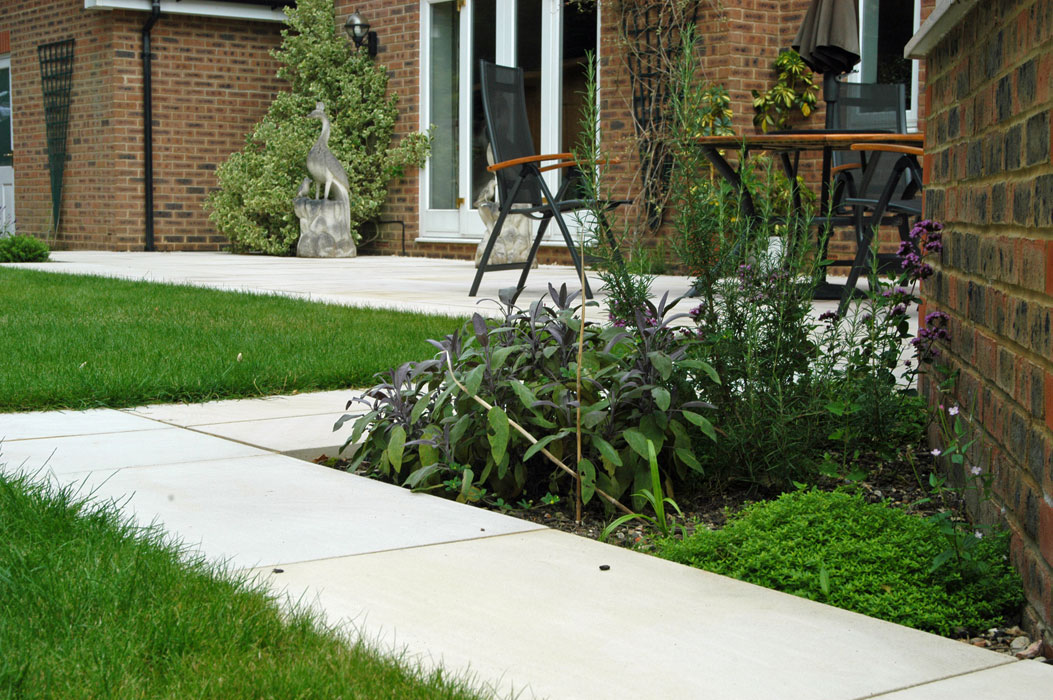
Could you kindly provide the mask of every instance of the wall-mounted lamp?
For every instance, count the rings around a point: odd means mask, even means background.
[[[361,47],[366,44],[368,55],[372,58],[376,57],[378,50],[378,40],[376,31],[370,31],[370,26],[356,10],[349,15],[344,26],[346,32],[356,46]]]

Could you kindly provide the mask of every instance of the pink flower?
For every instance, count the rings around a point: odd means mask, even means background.
[[[953,406],[948,409],[948,411],[949,415],[954,416],[958,415],[959,411],[959,407],[957,406]]]
[[[983,534],[980,530],[976,530],[973,535],[978,539],[982,539],[984,535]]]
[[[942,452],[939,448],[934,448],[931,450],[931,454],[935,457],[936,457],[940,456]]]
[[[973,475],[977,476],[981,474],[982,472],[982,468],[978,466],[973,466],[970,471]]]

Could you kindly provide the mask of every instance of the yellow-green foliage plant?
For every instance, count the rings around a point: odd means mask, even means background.
[[[289,27],[282,31],[283,44],[271,54],[282,64],[276,75],[290,87],[278,93],[265,116],[248,137],[244,149],[234,153],[216,170],[220,188],[209,196],[205,206],[218,230],[230,238],[236,250],[288,255],[299,237],[299,224],[291,203],[305,177],[307,153],[321,132],[319,121],[307,117],[317,102],[324,102],[332,127],[328,146],[347,170],[350,192],[351,230],[357,234],[358,225],[377,215],[385,198],[387,183],[410,167],[421,167],[428,153],[428,135],[411,133],[392,146],[392,136],[397,116],[397,95],[387,93],[387,73],[362,50],[355,50],[337,26],[333,0],[302,0],[286,9]]]
[[[771,129],[780,130],[790,129],[798,119],[807,119],[813,113],[817,102],[818,89],[812,78],[812,72],[797,52],[792,50],[780,53],[773,66],[777,74],[777,80],[770,89],[762,93],[756,90],[752,91],[755,114],[753,119],[754,125],[766,133]]]

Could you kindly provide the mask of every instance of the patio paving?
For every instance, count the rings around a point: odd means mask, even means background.
[[[207,555],[256,572],[278,590],[323,610],[329,618],[427,664],[442,662],[453,673],[467,669],[501,694],[521,691],[520,698],[883,698],[911,700],[971,697],[997,693],[1015,697],[1046,697],[1053,686],[1053,668],[1011,657],[485,511],[335,471],[290,457],[340,445],[348,427],[333,435],[332,424],[354,393],[349,390],[205,404],[0,415],[0,462],[117,502],[142,523],[157,522]],[[475,306],[466,296],[471,263],[397,258],[361,258],[349,261],[305,261],[216,254],[58,253],[47,269],[266,291],[326,300],[465,313]],[[574,279],[570,268],[533,271],[530,291],[543,292],[545,280]],[[379,279],[402,296],[369,291]],[[495,289],[507,283],[496,273],[483,279]],[[686,278],[661,279],[661,285],[686,285]]]
[[[469,315],[474,312],[497,314],[497,306],[484,300],[497,299],[500,289],[517,285],[520,271],[512,270],[485,273],[477,298],[467,297],[475,268],[470,261],[388,256],[364,256],[348,259],[310,259],[204,252],[147,253],[143,252],[55,251],[49,263],[24,263],[10,266],[46,271],[96,275],[146,281],[175,283],[229,290],[270,293],[351,306],[367,306],[452,315]],[[572,290],[579,287],[573,267],[544,265],[531,271],[520,301],[527,303],[545,294],[549,283],[558,287],[565,282]],[[672,297],[685,293],[691,287],[688,277],[662,276],[655,281],[654,292],[657,297],[668,291]],[[594,275],[589,275],[590,284],[601,300],[600,280]]]

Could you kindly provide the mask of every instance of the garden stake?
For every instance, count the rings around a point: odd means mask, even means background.
[[[455,376],[451,357],[449,352],[444,352],[452,381],[457,386],[469,396],[489,411],[493,406],[476,395],[470,393],[467,389]],[[546,449],[543,448],[539,451],[557,466],[569,474],[580,480],[576,472],[566,465]],[[616,499],[597,487],[594,491],[624,513],[633,514],[631,510],[622,504]],[[509,418],[508,423],[533,444],[539,441],[515,421]]]
[[[582,521],[582,476],[580,470],[580,465],[583,457],[582,446],[582,434],[581,411],[582,395],[581,370],[583,358],[584,331],[586,311],[584,300],[580,307],[581,317],[579,329],[577,363],[576,372],[576,395],[578,399],[576,410],[576,455],[579,468],[577,476],[575,507],[576,523],[580,525]],[[584,229],[579,226],[579,244],[580,250],[579,259],[584,261]],[[585,290],[585,280],[584,265],[580,265],[579,269],[581,290]]]

